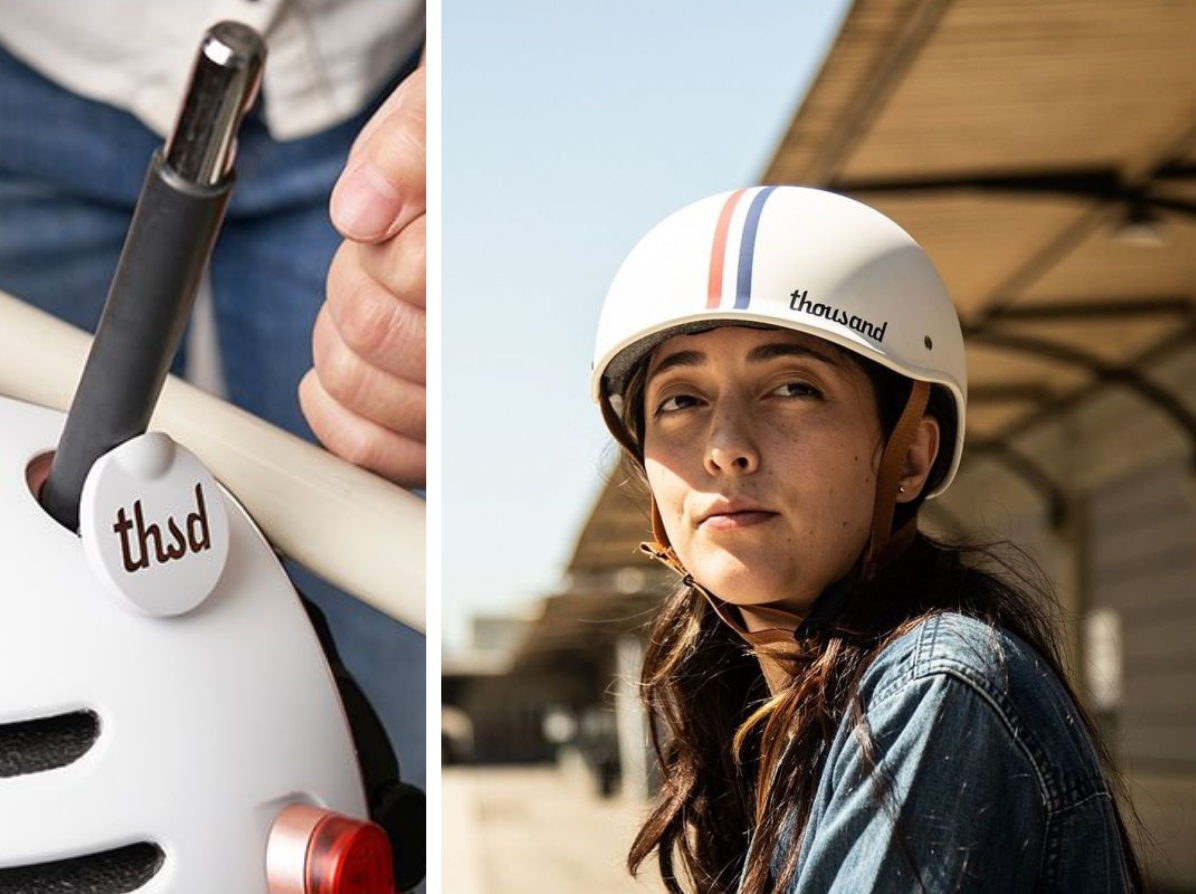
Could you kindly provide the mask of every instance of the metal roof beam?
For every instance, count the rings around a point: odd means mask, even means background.
[[[1074,198],[1126,203],[1138,206],[1152,206],[1196,217],[1196,203],[1182,199],[1150,194],[1151,177],[1136,186],[1126,185],[1117,169],[1089,169],[1091,170],[1026,172],[881,180],[836,180],[828,187],[833,190],[853,194],[900,194],[923,195],[937,193],[969,193],[1015,195],[1059,195]]]
[[[1047,507],[1049,520],[1053,529],[1058,530],[1066,523],[1069,511],[1069,502],[1065,493],[1041,467],[1004,441],[994,440],[970,446],[969,450],[984,454],[1003,464],[1021,478],[1040,495]]]
[[[1191,320],[1196,319],[1196,304],[1188,297],[1165,297],[1149,298],[1137,299],[1086,301],[1074,301],[1035,302],[1031,304],[1006,304],[995,314],[974,325],[973,331],[986,330],[1003,322],[1042,321],[1100,321],[1115,319],[1168,316]]]
[[[1196,463],[1196,415],[1172,393],[1147,378],[1136,368],[1109,364],[1092,354],[1047,340],[1028,336],[997,332],[987,329],[964,331],[972,340],[991,346],[1036,355],[1058,362],[1087,370],[1102,380],[1124,385],[1161,410],[1183,430],[1191,443],[1193,462]]]
[[[1180,181],[1196,179],[1196,164],[1184,163],[1173,163],[1162,167],[1152,175],[1152,179],[1162,181],[1175,180]]]
[[[1010,441],[1041,425],[1057,420],[1060,415],[1073,409],[1084,401],[1092,398],[1104,384],[1101,379],[1095,379],[1088,384],[1068,392],[1049,404],[1035,410],[1011,423],[993,438]],[[1196,340],[1196,323],[1149,346],[1132,359],[1131,364],[1139,368],[1158,363],[1191,346]]]
[[[1124,188],[1119,172],[1114,169],[1100,168],[1087,170],[1026,172],[880,180],[836,180],[831,184],[830,189],[854,194],[959,192],[964,191],[987,193],[1062,194],[1084,198],[1121,199],[1130,197]]]

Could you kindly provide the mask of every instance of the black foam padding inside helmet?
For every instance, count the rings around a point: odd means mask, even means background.
[[[49,717],[11,723],[0,724],[0,778],[12,777],[47,771],[68,765],[83,756],[97,741],[100,730],[99,716],[91,711],[78,711]]]
[[[142,842],[110,850],[56,861],[0,869],[0,894],[104,894],[123,894],[134,891],[148,883],[163,865],[165,858],[163,851],[155,844]]]
[[[392,844],[396,889],[401,892],[412,891],[426,875],[426,795],[417,787],[395,779],[375,787],[370,796],[370,818],[383,828]]]
[[[426,874],[426,797],[420,789],[402,781],[398,760],[384,726],[370,702],[340,658],[326,618],[315,603],[301,596],[301,600],[323,649],[336,683],[356,747],[371,820],[381,826],[391,843],[394,874],[397,890],[404,892],[414,889]]]

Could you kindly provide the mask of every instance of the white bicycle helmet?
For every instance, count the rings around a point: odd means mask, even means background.
[[[384,831],[372,823],[353,730],[321,643],[274,553],[240,506],[210,479],[195,458],[162,434],[150,433],[122,445],[96,462],[84,488],[81,538],[52,519],[34,497],[64,422],[61,414],[0,397],[0,565],[5,571],[0,604],[0,699],[0,892],[145,892],[375,891],[387,888],[393,869]],[[122,589],[94,547],[105,526],[115,546],[107,554],[135,568],[130,581],[148,580],[150,587]],[[168,514],[172,488],[183,508]],[[91,517],[108,520],[89,529]]]
[[[926,386],[915,385],[906,413],[890,437],[891,456],[905,453],[900,443],[921,416],[931,386],[946,390],[955,419],[939,419],[951,436],[949,461],[927,490],[927,498],[941,494],[950,484],[960,463],[965,431],[966,379],[964,345],[957,313],[941,280],[925,252],[902,228],[875,210],[849,198],[821,190],[791,186],[761,186],[716,195],[679,210],[654,227],[631,251],[613,280],[602,309],[596,341],[591,390],[614,436],[635,455],[637,448],[622,421],[624,389],[633,370],[658,344],[675,335],[730,324],[778,327],[814,335]],[[893,504],[878,496],[872,546],[888,537]],[[884,494],[884,459],[879,494]],[[658,541],[665,542],[656,523]]]

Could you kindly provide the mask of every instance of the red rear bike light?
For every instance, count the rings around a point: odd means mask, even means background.
[[[267,852],[267,874],[270,894],[395,894],[391,846],[385,833],[378,825],[307,805],[292,805],[281,813],[272,827]]]

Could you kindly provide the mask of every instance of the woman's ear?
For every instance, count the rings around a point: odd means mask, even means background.
[[[896,497],[896,503],[906,503],[915,499],[921,494],[938,454],[940,438],[939,423],[935,417],[924,415],[919,422],[912,439],[898,483],[899,487]]]

